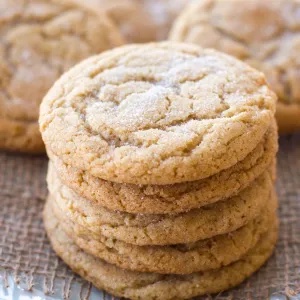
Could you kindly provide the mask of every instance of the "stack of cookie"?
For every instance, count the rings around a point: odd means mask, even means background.
[[[118,296],[134,299],[184,299],[203,294],[218,292],[237,285],[259,268],[272,253],[277,237],[276,197],[273,187],[277,146],[277,132],[274,119],[275,97],[266,85],[264,75],[230,56],[190,45],[165,42],[152,44],[124,46],[86,60],[61,77],[43,100],[40,117],[40,128],[50,158],[48,176],[49,195],[44,212],[45,227],[54,250],[72,269],[98,287]]]

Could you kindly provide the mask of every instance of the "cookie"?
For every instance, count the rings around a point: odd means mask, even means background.
[[[37,122],[40,102],[47,91],[60,76],[64,72],[81,60],[91,55],[122,44],[123,40],[118,30],[107,17],[99,18],[99,16],[78,6],[70,5],[62,5],[52,0],[11,0],[2,2],[0,10],[0,134],[0,148],[4,149],[35,153],[44,152],[45,150],[39,131]]]
[[[277,239],[277,227],[270,229],[261,239],[254,248],[249,251],[242,259],[225,267],[219,269],[185,275],[164,275],[152,273],[145,273],[126,270],[105,262],[88,254],[83,251],[64,233],[56,219],[48,218],[48,214],[44,212],[44,221],[46,230],[51,243],[55,251],[73,270],[84,278],[93,283],[98,289],[103,289],[117,296],[133,299],[161,299],[165,300],[178,299],[188,299],[200,295],[220,292],[235,286],[239,284],[262,266],[272,253]]]
[[[150,16],[153,21],[155,33],[155,40],[166,40],[173,23],[176,18],[188,3],[193,0],[142,0],[143,5],[144,9]],[[153,41],[153,39],[147,41]]]
[[[171,213],[180,213],[225,199],[238,193],[242,190],[266,170],[275,159],[275,155],[278,147],[277,142],[277,128],[274,121],[271,127],[258,145],[246,158],[230,168],[222,171],[210,177],[201,180],[164,186],[152,185],[143,185],[121,184],[99,179],[86,172],[65,164],[56,156],[48,153],[56,171],[63,183],[73,189],[79,195],[111,210],[125,211],[131,213],[150,213],[154,214]],[[50,162],[50,173],[53,167]]]
[[[38,125],[37,120],[33,121],[20,121],[9,119],[5,119],[0,117],[0,148],[15,151],[19,151],[26,152],[34,154],[39,154],[44,152],[45,150],[44,144],[42,140]]]
[[[284,134],[285,133],[290,133],[298,131],[300,131],[300,105],[298,104],[292,104],[286,105],[282,103],[279,102],[277,105],[276,114],[276,118],[279,125],[280,133]]]
[[[193,242],[233,231],[243,226],[260,214],[262,209],[269,203],[270,194],[273,188],[273,182],[270,173],[267,171],[259,177],[248,187],[239,194],[231,198],[197,209],[184,213],[172,215],[131,214],[111,211],[80,197],[66,186],[62,185],[55,173],[48,176],[48,187],[50,194],[64,213],[75,223],[80,225],[85,229],[89,229],[93,237],[99,235],[112,238],[136,245],[161,245]]]
[[[258,0],[248,1],[238,6],[237,1],[206,0],[197,1],[186,8],[176,21],[170,35],[170,40],[197,44],[204,47],[211,47],[232,55],[248,63],[254,67],[264,72],[271,87],[278,95],[280,104],[277,111],[277,117],[280,132],[289,132],[300,130],[300,90],[299,86],[300,74],[300,19],[296,12],[300,10],[300,2],[296,0],[262,1]]]
[[[152,272],[166,274],[186,274],[220,268],[238,260],[248,252],[255,245],[265,232],[272,228],[276,215],[275,211],[278,203],[273,199],[267,209],[258,217],[237,230],[227,234],[221,235],[204,240],[189,244],[181,244],[169,246],[137,246],[99,235],[96,239],[91,238],[90,230],[85,230],[68,218],[68,215],[63,212],[57,205],[54,200],[49,197],[46,204],[45,211],[47,218],[58,219],[60,226],[77,245],[87,253],[123,268],[143,272]]]
[[[129,45],[111,50],[86,60],[63,75],[50,90],[43,100],[40,112],[40,128],[45,143],[50,151],[61,158],[63,162],[88,172],[93,176],[110,181],[137,184],[169,184],[197,180],[208,177],[234,165],[245,158],[259,143],[268,129],[275,110],[275,96],[266,85],[264,75],[231,57],[212,50],[200,48],[192,45],[165,42],[140,45]]]
[[[141,43],[166,39],[169,31],[174,20],[183,8],[190,0],[121,0],[87,0],[83,1],[79,0],[59,0],[64,2],[67,1],[79,2],[80,4],[84,4],[94,10],[107,13],[109,16],[115,23],[125,38],[129,43]]]

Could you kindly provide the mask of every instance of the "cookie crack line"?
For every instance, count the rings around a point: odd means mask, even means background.
[[[27,100],[25,95],[18,96],[19,90],[16,95],[9,84],[18,76],[19,65],[24,68],[32,69],[36,62],[42,66],[42,72],[48,72],[50,83],[61,74],[72,65],[84,58],[90,55],[108,48],[107,45],[112,46],[117,46],[122,43],[122,39],[117,30],[104,15],[103,18],[97,18],[97,14],[82,6],[71,2],[61,2],[52,0],[48,1],[26,1],[26,3],[19,3],[15,0],[7,4],[9,12],[12,11],[11,15],[3,18],[0,28],[1,35],[0,44],[3,49],[3,59],[9,71],[7,73],[6,84],[2,84],[0,87],[6,95],[0,115],[16,121],[30,122],[38,119],[38,115],[34,115],[35,111],[30,112],[26,109],[22,109],[22,105],[18,106],[18,112],[14,114],[14,107],[13,100],[19,98],[23,101]],[[34,92],[32,104],[36,110],[38,105],[34,102],[42,99],[42,95],[38,94],[46,83],[41,83]],[[33,56],[25,61],[30,61],[30,67],[23,62],[18,64],[19,60],[24,60],[21,56],[24,51],[28,51]],[[77,54],[71,53],[73,50],[68,43],[76,41],[80,49]],[[56,48],[57,52],[51,52],[51,48],[55,42],[60,43]],[[91,39],[91,33],[99,33],[98,37]],[[102,43],[95,44],[101,37]],[[18,42],[23,43],[20,51]],[[38,41],[43,47],[36,46]],[[50,46],[45,50],[47,42]],[[23,5],[23,10],[18,6]],[[78,26],[79,23],[85,25],[83,26]],[[22,36],[24,41],[17,36]],[[35,99],[38,95],[41,99]],[[32,70],[28,70],[28,75]],[[53,60],[51,56],[55,56]]]
[[[197,112],[192,110],[187,116],[180,120],[175,120],[164,125],[156,124],[165,119],[165,115],[163,115],[158,119],[156,119],[156,123],[146,126],[141,129],[137,130],[137,132],[142,132],[155,129],[162,130],[169,130],[171,131],[175,128],[186,124],[190,121],[199,121],[199,122],[208,120],[229,119],[233,116],[224,117],[224,113],[231,108],[224,98],[230,97],[231,93],[225,93],[226,97],[220,93],[215,93],[224,105],[223,109],[218,111],[217,116],[201,116],[201,118],[197,117]],[[187,79],[179,83],[167,82],[163,85],[161,80],[155,81],[153,79],[149,80],[149,78],[143,78],[144,81],[138,80],[140,82],[151,83],[155,86],[162,86],[166,88],[174,88],[179,89],[179,92],[167,95],[159,101],[166,100],[167,104],[166,110],[166,114],[170,113],[169,109],[171,105],[171,96],[179,96],[183,97],[182,93],[178,85],[187,83],[188,82],[198,82],[209,75],[205,74],[196,79]],[[76,102],[71,104],[71,106],[81,119],[85,121],[85,125],[90,135],[101,135],[101,132],[95,131],[86,121],[87,107],[83,107],[81,103],[77,104]],[[122,138],[109,135],[107,139],[104,138],[106,142],[116,147],[124,146],[128,145],[129,140],[122,136]],[[100,100],[95,97],[101,92],[101,89],[104,85],[103,81],[98,89],[90,91],[86,97],[86,103],[94,103]],[[255,108],[261,108],[261,103],[250,103],[249,106]],[[130,79],[121,82],[118,86],[125,85],[130,82],[137,82]],[[111,66],[107,69],[101,71],[103,72],[118,67],[118,63],[113,66]],[[44,127],[48,127],[54,119],[50,118]],[[186,98],[193,101],[193,96],[190,95]],[[125,102],[130,95],[121,100]],[[141,147],[146,146],[137,144],[136,147]],[[191,101],[190,106],[192,108],[194,103]],[[228,85],[233,81],[227,80]],[[240,114],[242,114],[246,111],[241,111]],[[126,132],[130,131],[129,127]],[[114,86],[117,84],[113,84],[109,84]],[[144,92],[140,92],[137,94],[141,94]],[[52,109],[56,109],[53,106]],[[61,107],[57,107],[59,110]]]
[[[11,19],[7,20],[1,25],[0,29],[1,35],[0,39],[0,43],[3,48],[4,60],[9,66],[10,76],[10,80],[13,75],[16,69],[15,64],[11,62],[10,54],[13,46],[7,41],[5,41],[5,37],[10,31],[14,30],[18,26],[22,26],[43,25],[52,21],[57,18],[57,14],[53,16],[47,18],[47,17],[35,19],[33,15],[27,19],[23,19],[21,14],[15,14]],[[12,97],[5,88],[5,87],[1,85],[2,92],[6,94],[7,99],[11,99]],[[60,11],[61,14],[69,12],[75,10],[73,9],[68,10],[61,6]],[[31,122],[34,121],[26,118],[16,119],[16,120],[26,122]],[[28,2],[22,3],[23,7],[20,11],[25,11],[26,7],[28,7]],[[3,112],[0,111],[0,115],[4,117]],[[59,7],[58,3],[56,7]]]
[[[231,166],[246,157],[257,145],[269,127],[275,108],[275,96],[268,88],[262,74],[232,58],[212,50],[206,50],[190,45],[165,42],[121,47],[86,60],[69,71],[58,81],[45,97],[41,106],[40,127],[47,148],[68,164],[90,172],[94,176],[107,180],[124,183],[157,184],[170,184],[201,179],[212,175]],[[143,92],[135,94],[135,90]]]
[[[299,62],[297,56],[299,45],[298,41],[300,36],[299,23],[294,13],[299,7],[299,2],[294,0],[281,1],[277,1],[267,4],[262,1],[247,1],[243,10],[237,10],[232,2],[224,2],[217,0],[209,0],[203,5],[199,3],[190,4],[178,18],[171,31],[170,38],[172,40],[189,42],[204,46],[212,47],[237,57],[264,72],[272,88],[278,95],[280,102],[287,106],[292,103],[297,104],[300,100],[300,95],[296,84],[298,76],[295,74],[289,74],[290,79],[283,78],[282,73],[293,72],[294,68],[296,74]],[[243,21],[248,23],[247,28],[241,26]],[[200,38],[211,34],[211,39]],[[277,114],[280,115],[280,109]]]

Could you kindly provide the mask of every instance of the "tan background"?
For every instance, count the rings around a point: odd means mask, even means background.
[[[46,194],[45,176],[47,165],[47,159],[43,157],[22,156],[14,154],[0,153],[0,299],[30,299],[34,295],[41,297],[36,299],[93,299],[115,299],[106,294],[99,292],[88,283],[78,278],[52,251],[44,231],[41,218],[41,213]],[[257,274],[238,288],[214,297],[204,297],[200,299],[247,299],[300,300],[300,134],[281,138],[278,165],[278,175],[277,188],[280,201],[280,216],[281,220],[280,237],[274,256]]]

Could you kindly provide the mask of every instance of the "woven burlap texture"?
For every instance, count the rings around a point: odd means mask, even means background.
[[[37,294],[42,299],[114,299],[108,295],[97,290],[74,274],[53,252],[47,239],[42,223],[41,214],[47,191],[45,180],[47,161],[46,157],[40,157],[22,156],[15,154],[0,153],[0,201],[1,205],[0,214],[0,281],[0,300],[5,294],[6,299],[16,299],[23,293],[30,296]],[[300,134],[281,138],[278,159],[278,174],[277,187],[280,203],[280,208],[279,212],[281,221],[279,241],[274,255],[262,269],[243,284],[237,288],[212,297],[208,296],[200,299],[294,299],[300,299]]]

